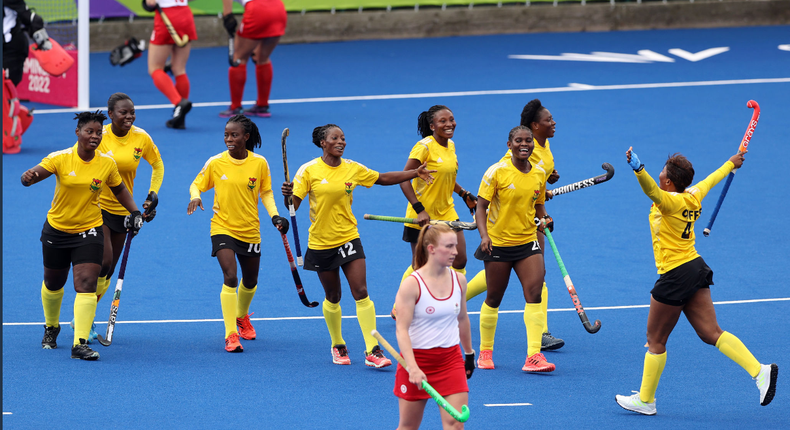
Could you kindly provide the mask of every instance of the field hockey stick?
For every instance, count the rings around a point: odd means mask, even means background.
[[[615,171],[613,166],[608,163],[603,163],[601,167],[606,171],[606,173],[587,179],[563,186],[549,191],[554,196],[563,194],[589,187],[608,181],[614,176]]]
[[[561,258],[555,243],[549,230],[546,226],[545,220],[542,220],[544,227],[543,233],[549,242],[562,274],[565,284],[570,295],[578,315],[587,332],[592,334],[596,333],[600,330],[601,326],[600,320],[596,320],[594,324],[591,324],[584,310],[573,285],[570,277]]]
[[[291,231],[293,232],[295,247],[296,248],[297,262],[298,266],[303,266],[303,259],[300,244],[297,225],[296,214],[293,202],[293,197],[288,195],[288,207],[291,220]],[[286,183],[290,183],[290,178],[287,160],[286,139],[289,134],[289,129],[285,128],[282,133],[282,137],[281,141],[282,145],[282,151],[285,181]]]
[[[462,411],[460,412],[451,405],[426,381],[422,381],[422,389],[426,391],[436,402],[444,410],[456,420],[462,423],[466,422],[469,419],[470,411],[467,405],[462,405]],[[398,362],[402,367],[408,371],[406,363],[403,357],[395,350],[393,346],[389,344],[377,330],[372,330],[371,333]]]
[[[230,36],[228,42],[228,60],[231,67],[235,67],[239,65],[241,61],[239,60],[234,60],[235,50],[234,42],[235,40],[235,36]]]
[[[448,226],[457,231],[460,230],[477,230],[477,225],[473,222],[451,221],[435,220],[431,220],[428,222],[432,225],[436,225],[443,224]],[[417,219],[401,217],[381,216],[377,215],[365,214],[363,219],[402,223],[417,224]]]
[[[752,137],[760,117],[760,108],[757,102],[753,100],[747,101],[747,107],[754,109],[751,119],[743,138],[739,146],[739,152],[745,152],[748,148],[749,143]],[[738,168],[732,170],[729,174],[707,226],[703,231],[704,236],[708,237],[724,199],[726,196],[737,169]]]
[[[286,234],[281,234],[284,246],[291,271],[299,297],[303,305],[311,308],[316,307],[320,304],[317,302],[310,302],[307,298],[303,288],[302,283],[288,242]]]
[[[99,334],[97,336],[98,342],[102,345],[106,347],[111,345],[114,331],[122,288],[124,280],[126,267],[130,250],[130,246],[134,235],[131,230],[127,234],[122,258],[117,281],[113,295],[110,314],[106,331],[106,339]],[[148,216],[155,209],[158,204],[158,198],[155,193],[152,196],[151,202],[145,212]]]
[[[179,35],[173,26],[171,22],[167,16],[162,9],[157,6],[161,17],[168,31],[175,43],[179,47],[184,47],[189,41],[189,36],[185,34],[183,37]]]

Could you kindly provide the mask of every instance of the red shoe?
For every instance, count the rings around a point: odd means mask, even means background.
[[[256,332],[252,325],[251,326],[250,317],[254,312],[252,314],[248,314],[241,318],[236,318],[237,327],[238,329],[238,335],[242,338],[246,340],[256,340]]]
[[[391,365],[392,361],[384,356],[383,353],[378,345],[374,346],[369,354],[366,354],[365,361],[366,366],[378,368],[386,367]]]
[[[548,363],[545,357],[542,353],[536,353],[531,356],[527,357],[525,364],[522,368],[523,371],[530,372],[551,372],[555,370],[555,365],[551,363]]]
[[[235,333],[230,334],[225,340],[225,351],[233,353],[239,352],[243,352],[243,348],[239,340],[239,334]]]
[[[349,356],[348,351],[345,345],[341,344],[342,345],[337,345],[333,346],[331,350],[334,364],[345,365],[350,365],[351,361]]]
[[[397,320],[397,316],[395,308],[393,306],[393,310],[392,308],[390,315],[393,320]]]
[[[492,358],[492,350],[481,350],[477,362],[477,367],[480,369],[494,369],[494,364]]]

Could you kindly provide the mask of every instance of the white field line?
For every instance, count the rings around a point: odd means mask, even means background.
[[[116,324],[152,324],[185,323],[222,322],[222,319],[184,319],[182,320],[149,320],[127,321],[116,321]],[[741,304],[753,303],[774,302],[790,301],[790,297],[785,298],[757,299],[714,302],[714,305]],[[251,321],[281,321],[304,320],[322,320],[324,316],[301,316],[299,317],[280,317],[258,318],[251,318]],[[610,310],[631,309],[648,308],[650,305],[627,305],[623,306],[612,306],[586,307],[585,310]],[[4,322],[2,326],[30,326],[43,325],[45,322]],[[498,314],[518,314],[523,313],[523,309],[515,310],[500,310]],[[564,308],[562,309],[548,309],[549,312],[573,312],[576,308]],[[356,316],[350,315],[341,317],[345,319],[356,319]],[[390,318],[389,314],[375,316],[378,318]],[[70,321],[59,323],[62,325],[70,325]],[[468,314],[475,315],[481,312],[475,311]],[[107,322],[97,321],[96,324],[105,324]]]
[[[484,406],[489,407],[501,407],[520,406],[532,406],[532,404],[530,403],[510,403],[508,404],[484,404]]]
[[[479,96],[529,94],[583,91],[605,91],[614,90],[668,88],[756,84],[790,83],[790,77],[786,78],[747,79],[735,80],[699,81],[614,85],[603,85],[599,86],[580,83],[574,83],[564,87],[557,87],[526,89],[494,90],[446,92],[353,96],[331,97],[324,97],[270,100],[270,104],[290,104],[332,102],[384,100]],[[59,109],[36,109],[34,113],[38,115],[47,114],[80,112],[84,109],[72,108],[63,108]],[[173,109],[173,104],[156,104],[154,105],[136,105],[135,110],[162,109]],[[224,101],[220,102],[207,102],[193,103],[192,107],[226,107],[231,102]],[[89,110],[106,109],[106,106],[90,107]],[[242,102],[248,104],[255,104],[254,100]]]
[[[3,415],[12,415],[12,413],[10,412],[3,412]]]

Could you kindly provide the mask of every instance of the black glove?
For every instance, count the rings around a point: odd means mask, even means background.
[[[289,223],[287,219],[281,216],[277,215],[276,215],[272,217],[272,224],[276,227],[280,226],[279,230],[281,234],[285,234],[288,232],[289,228]]]
[[[158,203],[158,196],[155,191],[150,191],[143,205],[146,208],[145,211],[146,216],[145,219],[146,222],[151,222],[156,215],[156,210],[155,208]]]
[[[157,8],[157,5],[152,6],[148,6],[146,0],[142,0],[142,8],[148,12],[155,12]]]
[[[544,228],[548,228],[549,232],[553,232],[553,229],[554,225],[553,220],[549,215],[545,215],[542,219],[549,220],[551,221],[548,221]]]
[[[477,197],[470,192],[466,190],[462,189],[458,194],[462,197],[465,203],[469,209],[471,214],[474,215],[476,209],[477,201]]]
[[[475,352],[473,351],[470,353],[465,353],[464,364],[467,379],[470,379],[472,375],[475,368]]]
[[[141,228],[143,224],[143,219],[142,215],[140,211],[134,211],[125,217],[124,222],[124,227],[132,231],[132,235],[136,235]]]
[[[232,13],[223,17],[223,24],[230,37],[235,37],[235,34],[237,26],[237,22],[235,18]]]

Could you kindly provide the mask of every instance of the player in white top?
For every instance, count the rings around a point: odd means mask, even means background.
[[[467,286],[465,276],[450,269],[457,254],[457,235],[446,225],[429,225],[422,228],[415,251],[414,272],[403,280],[396,297],[398,313],[396,334],[401,353],[408,367],[408,372],[400,364],[397,369],[394,393],[399,399],[400,420],[398,428],[402,430],[419,428],[427,400],[431,397],[420,388],[423,381],[427,381],[454,407],[460,410],[468,400],[468,386],[465,379],[470,378],[474,369],[475,352],[472,348],[470,323],[467,312],[465,295]],[[464,424],[455,420],[444,410],[440,408],[443,429],[462,429]],[[462,359],[459,342],[465,353]]]

